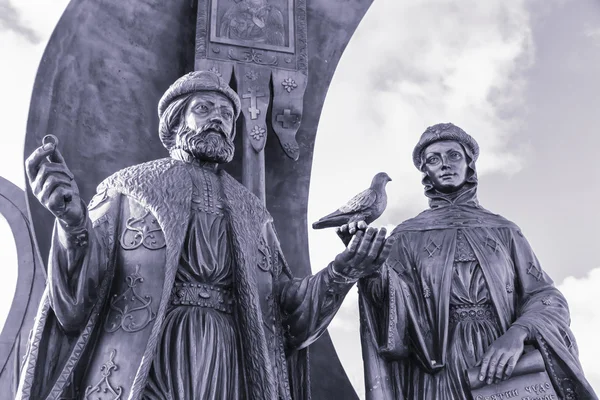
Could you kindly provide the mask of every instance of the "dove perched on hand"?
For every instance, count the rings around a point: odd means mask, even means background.
[[[373,179],[370,187],[362,192],[355,196],[344,205],[335,211],[320,219],[312,225],[313,229],[321,229],[331,227],[338,227],[348,224],[363,221],[367,224],[369,224],[381,216],[387,205],[387,195],[385,191],[386,184],[392,180],[386,172],[379,172]]]

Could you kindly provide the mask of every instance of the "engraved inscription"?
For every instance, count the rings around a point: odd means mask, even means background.
[[[504,391],[488,395],[476,395],[474,400],[500,400],[513,399],[513,398],[521,400],[558,400],[558,399],[550,382],[544,382],[542,383],[537,383],[531,384],[517,388]]]
[[[519,392],[517,389],[513,389],[488,396],[478,395],[475,400],[499,400],[515,398],[515,397],[519,396]]]

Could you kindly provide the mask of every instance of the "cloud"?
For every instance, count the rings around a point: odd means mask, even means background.
[[[598,42],[599,46],[600,44],[600,28],[591,26],[590,25],[586,25],[583,32],[584,36],[585,36],[593,40],[599,41]]]
[[[600,347],[598,344],[598,332],[600,332],[600,308],[595,300],[598,296],[598,288],[600,288],[600,267],[590,271],[586,277],[581,278],[567,277],[558,287],[567,299],[571,314],[571,326],[579,347],[580,360],[587,378],[591,385],[598,391],[600,391],[600,371],[597,367],[597,360],[600,359]]]
[[[0,43],[2,43],[2,51],[5,56],[0,64],[0,86],[3,90],[4,95],[0,97],[0,119],[3,124],[3,146],[12,150],[4,153],[0,164],[0,175],[24,189],[25,183],[23,165],[23,149],[31,95],[36,74],[45,45],[69,0],[21,0],[11,3],[7,0],[0,0]],[[6,28],[7,21],[20,21],[21,25],[8,25],[9,26],[25,26],[35,27],[39,41],[23,40],[23,35],[13,29]]]
[[[388,187],[389,209],[381,218],[380,223],[393,224],[412,216],[426,205],[420,182],[420,174],[412,164],[411,151],[425,127],[441,122],[453,122],[472,134],[481,145],[481,155],[478,165],[480,175],[495,173],[517,173],[521,167],[520,146],[515,138],[520,121],[512,115],[523,106],[520,100],[524,87],[523,74],[533,61],[533,49],[529,16],[522,0],[510,2],[469,0],[464,2],[415,0],[409,1],[381,0],[374,2],[345,51],[332,82],[324,107],[315,145],[309,215],[309,220],[315,220],[343,204],[353,195],[366,187],[376,172],[385,171],[394,179]],[[318,198],[316,193],[328,193],[326,202],[322,196]]]
[[[41,42],[41,37],[39,33],[23,22],[21,14],[15,6],[8,0],[0,0],[0,30],[6,30],[14,32],[28,41],[33,44],[37,44]]]

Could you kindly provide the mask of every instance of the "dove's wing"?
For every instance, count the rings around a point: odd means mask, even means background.
[[[313,229],[319,229],[328,227],[339,226],[348,222],[349,219],[352,219],[370,207],[375,203],[377,196],[376,192],[370,188],[355,196],[343,206],[327,216],[323,217],[313,224]]]
[[[377,197],[376,193],[373,189],[369,188],[358,194],[351,199],[344,205],[338,209],[339,212],[345,214],[354,213],[365,210],[371,206],[375,203]]]

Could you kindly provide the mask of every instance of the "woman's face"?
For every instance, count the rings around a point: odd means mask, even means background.
[[[449,140],[434,142],[423,151],[424,161],[423,171],[430,179],[435,189],[443,193],[451,193],[461,188],[466,181],[467,169],[467,160],[465,152],[461,144],[457,142]]]

